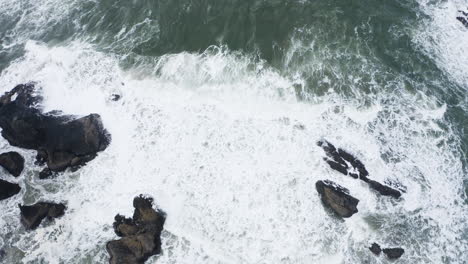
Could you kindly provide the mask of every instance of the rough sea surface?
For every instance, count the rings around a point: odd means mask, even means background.
[[[456,18],[461,10],[468,11],[468,0],[131,0],[0,0],[0,95],[19,84],[33,81],[43,88],[45,110],[60,110],[67,114],[85,115],[98,112],[112,137],[112,144],[87,166],[75,172],[67,171],[55,179],[38,180],[39,167],[34,164],[35,152],[12,147],[0,137],[0,151],[19,151],[26,159],[26,168],[21,177],[13,178],[0,169],[0,178],[21,184],[21,193],[0,203],[0,263],[108,263],[105,242],[117,238],[111,226],[116,213],[132,215],[132,198],[141,193],[151,195],[168,216],[162,236],[162,255],[150,258],[146,263],[256,263],[468,263],[468,30]],[[351,152],[365,164],[373,180],[407,187],[401,200],[379,196],[364,183],[332,171],[323,160],[324,151],[315,145],[319,139],[325,139]],[[315,181],[329,179],[346,187],[360,201],[357,214],[346,220],[338,219],[325,210],[315,189]],[[18,203],[29,204],[43,200],[67,203],[66,215],[26,232],[20,223]],[[373,255],[367,248],[374,242],[389,247],[402,246],[406,253],[396,262]],[[116,102],[110,100],[112,94],[122,94],[122,99]]]

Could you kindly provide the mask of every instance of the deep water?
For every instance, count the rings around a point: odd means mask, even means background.
[[[163,235],[163,255],[150,258],[149,263],[392,263],[382,256],[376,258],[367,248],[373,241],[385,246],[402,246],[406,252],[397,263],[466,263],[468,255],[468,30],[456,18],[459,10],[468,10],[467,0],[289,0],[0,0],[0,95],[18,84],[33,81],[43,88],[45,110],[60,110],[67,114],[85,115],[98,112],[112,137],[112,144],[87,166],[75,172],[68,171],[53,180],[39,180],[33,152],[12,147],[1,137],[0,151],[19,151],[27,160],[25,173],[15,180],[0,170],[0,178],[19,183],[23,189],[19,195],[0,202],[0,247],[5,253],[1,263],[108,263],[105,242],[116,237],[111,227],[116,213],[131,215],[133,197],[141,193],[151,195],[168,216]],[[324,138],[351,152],[364,162],[374,180],[407,187],[400,201],[377,195],[364,184],[331,170],[323,160],[324,153],[315,143]],[[330,179],[346,187],[360,201],[357,215],[343,221],[325,211],[315,188],[315,181]],[[65,202],[69,208],[64,217],[43,225],[35,231],[26,232],[20,225],[18,203],[30,204],[42,200]],[[123,95],[117,103],[110,100],[111,94]]]

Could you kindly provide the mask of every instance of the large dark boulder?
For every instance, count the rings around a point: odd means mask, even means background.
[[[384,254],[386,254],[389,259],[396,259],[401,257],[404,253],[404,249],[400,248],[386,248],[382,250]]]
[[[160,237],[166,217],[162,211],[153,209],[153,202],[152,198],[145,197],[141,195],[134,198],[133,205],[135,209],[132,219],[117,214],[113,225],[115,233],[122,238],[118,240],[113,240],[107,243],[106,248],[110,255],[110,259],[109,263],[114,264],[134,264],[143,263],[151,256],[161,253],[161,241]]]
[[[369,246],[369,250],[376,255],[380,255],[380,254],[382,250],[379,244],[375,243],[374,242],[371,246],[370,248]]]
[[[19,153],[15,152],[9,152],[1,154],[0,155],[0,166],[1,166],[11,174],[16,177],[18,177],[21,173],[23,171],[24,167],[25,160],[24,159]]]
[[[338,215],[345,218],[350,217],[354,214],[358,212],[357,205],[359,202],[359,200],[351,196],[346,188],[342,187],[335,183],[331,181],[326,180],[324,181],[316,181],[316,188],[321,197],[323,203],[334,211]]]
[[[101,119],[98,114],[91,114],[87,116],[79,118],[63,115],[59,115],[55,112],[43,113],[39,107],[41,100],[40,92],[36,90],[33,84],[27,84],[23,85],[19,85],[11,91],[0,97],[0,126],[2,129],[2,135],[11,145],[28,149],[33,149],[38,151],[37,159],[38,163],[46,163],[49,170],[56,172],[64,170],[69,167],[76,168],[95,158],[98,152],[104,150],[108,145],[110,141],[110,136],[103,127]]]
[[[65,211],[66,207],[62,204],[51,203],[45,202],[40,202],[33,205],[28,206],[24,206],[20,205],[19,206],[21,213],[21,221],[26,229],[33,229],[37,228],[44,218],[48,218],[50,219],[59,217],[63,215]]]
[[[336,148],[333,144],[325,140],[317,141],[317,145],[321,147],[325,151],[326,157],[324,159],[329,165],[332,169],[337,171],[345,175],[351,176],[356,179],[360,179],[368,184],[370,188],[374,189],[382,195],[398,198],[401,196],[401,192],[389,186],[385,185],[373,180],[369,179],[369,174],[363,163],[357,158],[348,152],[340,148]]]
[[[11,183],[0,179],[0,200],[3,200],[11,197],[19,193],[21,189],[21,187],[17,184]]]

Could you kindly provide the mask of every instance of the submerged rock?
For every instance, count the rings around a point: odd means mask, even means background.
[[[331,181],[325,180],[327,181],[316,181],[316,188],[319,193],[324,204],[331,208],[334,212],[340,216],[345,218],[350,217],[354,214],[358,212],[357,207],[359,200],[351,196],[346,188],[342,187]]]
[[[376,243],[374,243],[370,246],[372,247],[369,247],[369,250],[376,255],[380,255],[381,251],[382,251],[380,245]]]
[[[17,184],[6,181],[0,179],[0,200],[3,200],[11,197],[19,193],[21,189],[21,187]]]
[[[382,250],[384,254],[386,254],[389,259],[396,259],[401,257],[404,253],[404,249],[400,248],[386,248]]]
[[[16,177],[18,177],[21,173],[23,171],[24,167],[25,160],[24,159],[19,153],[15,152],[8,152],[6,153],[0,154],[0,166],[1,166],[6,169],[9,173]]]
[[[56,218],[64,215],[65,209],[66,209],[65,205],[45,202],[40,202],[33,205],[28,206],[24,206],[20,205],[19,206],[21,213],[21,221],[26,229],[33,229],[37,228],[44,218]]]
[[[106,249],[110,255],[110,259],[109,263],[114,264],[132,264],[143,263],[151,256],[161,253],[161,241],[160,236],[165,220],[165,214],[161,211],[153,209],[153,202],[152,198],[140,196],[134,198],[133,203],[135,210],[132,218],[127,218],[118,214],[115,218],[113,225],[115,233],[122,238],[118,240],[112,240],[106,244]]]
[[[56,113],[42,113],[38,106],[42,99],[38,94],[33,84],[17,85],[13,90],[0,97],[0,126],[2,129],[2,135],[11,145],[28,149],[33,149],[38,151],[37,160],[37,164],[46,163],[50,170],[55,172],[62,171],[69,167],[78,167],[95,158],[98,152],[104,150],[108,145],[110,141],[110,136],[103,127],[100,116],[96,114],[91,114],[87,116],[79,118],[75,118],[72,116],[57,116]]]
[[[368,178],[369,174],[363,163],[358,159],[351,154],[339,148],[337,148],[330,142],[323,140],[317,142],[318,147],[319,146],[324,150],[327,156],[324,160],[328,163],[331,168],[345,175],[351,176],[356,179],[360,179],[367,183],[368,183],[369,187],[377,191],[382,195],[391,196],[395,198],[399,198],[401,196],[401,192],[388,186],[375,181]]]

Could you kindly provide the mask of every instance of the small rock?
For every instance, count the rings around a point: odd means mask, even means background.
[[[133,205],[135,210],[132,218],[126,218],[118,214],[115,218],[113,225],[115,233],[122,238],[118,240],[109,241],[106,245],[106,249],[110,255],[110,264],[138,264],[143,263],[151,256],[161,253],[161,243],[160,236],[165,220],[165,214],[161,211],[153,209],[153,202],[152,198],[140,196],[134,198]]]
[[[380,255],[381,251],[382,251],[380,245],[376,244],[378,243],[373,243],[369,249],[370,249],[370,251],[376,255]]]
[[[359,200],[351,196],[346,188],[342,187],[331,181],[325,180],[327,181],[316,181],[316,188],[319,193],[324,204],[331,208],[334,212],[340,216],[345,218],[350,217],[354,214],[358,212],[357,205],[359,202]]]
[[[25,160],[24,159],[19,153],[15,152],[8,152],[0,155],[0,166],[4,167],[9,173],[16,177],[18,177],[21,173],[23,171],[24,167]]]
[[[17,184],[8,182],[0,179],[0,200],[3,200],[11,197],[19,193],[21,189],[21,187]]]
[[[385,248],[384,250],[383,248],[383,253],[386,254],[389,259],[396,259],[401,257],[404,253],[404,249],[400,248]]]
[[[50,219],[59,217],[63,215],[66,208],[65,205],[45,202],[40,202],[30,206],[25,206],[19,205],[21,213],[21,221],[27,230],[37,228],[42,221],[46,217]]]
[[[6,93],[0,97],[0,126],[2,129],[1,134],[10,144],[14,146],[38,151],[37,158],[37,164],[47,164],[48,169],[55,172],[59,172],[71,167],[78,168],[86,163],[96,157],[97,153],[106,149],[110,142],[110,136],[103,126],[99,114],[92,114],[79,118],[71,116],[60,115],[56,112],[43,113],[38,106],[42,99],[38,94],[33,84],[17,85],[12,91]]]
[[[119,101],[121,99],[121,95],[117,94],[112,94],[111,96],[111,100],[114,101]]]

